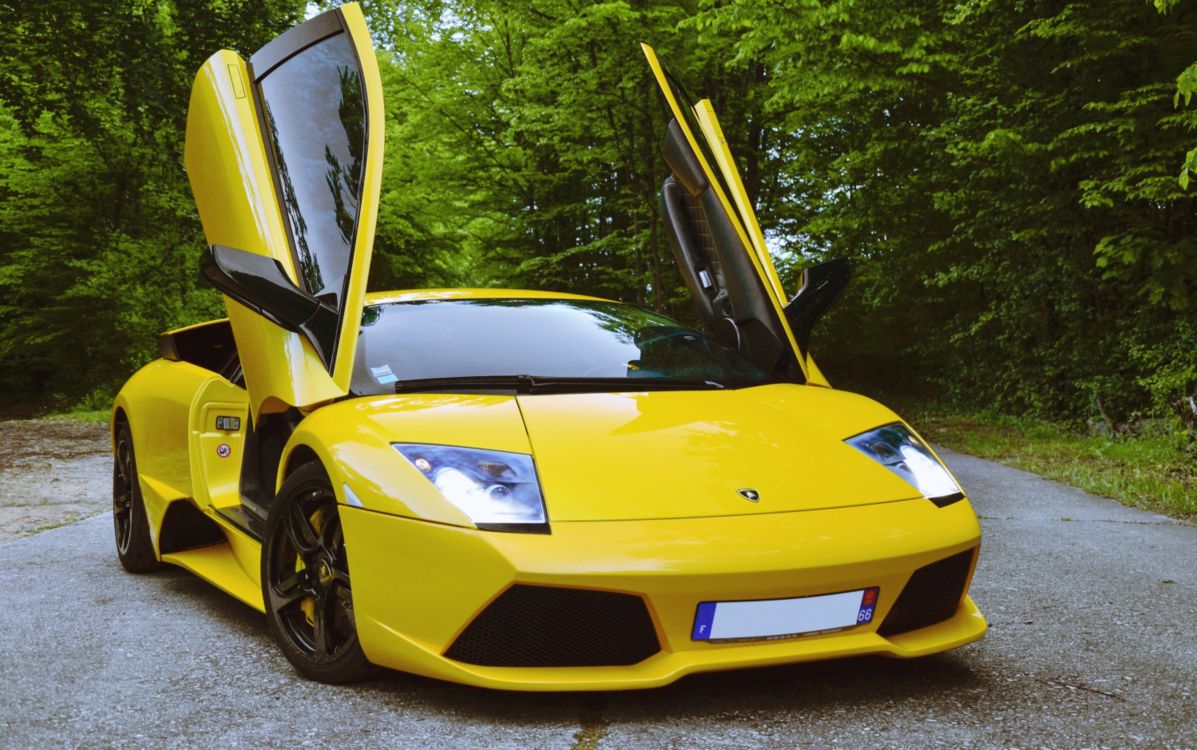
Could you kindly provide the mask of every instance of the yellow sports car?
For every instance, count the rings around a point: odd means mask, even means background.
[[[625,304],[583,296],[532,291],[451,289],[365,294],[379,196],[384,128],[380,76],[361,10],[351,3],[310,19],[245,59],[219,51],[199,71],[189,103],[185,162],[209,246],[202,272],[224,294],[229,317],[162,334],[159,358],[135,373],[118,394],[112,412],[114,519],[118,558],[130,572],[180,565],[264,613],[284,654],[304,676],[331,683],[359,679],[380,666],[486,687],[533,690],[640,688],[666,684],[688,673],[864,654],[916,657],[979,640],[987,625],[967,592],[981,537],[972,507],[932,449],[892,411],[866,398],[831,389],[807,351],[812,326],[847,281],[846,266],[835,262],[806,269],[798,294],[787,300],[708,100],[692,104],[646,46],[645,52],[672,114],[665,143],[664,222],[704,330]]]

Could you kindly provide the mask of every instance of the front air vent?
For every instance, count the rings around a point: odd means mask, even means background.
[[[514,584],[476,617],[446,652],[447,658],[481,666],[532,667],[624,666],[635,664],[658,652],[660,645],[644,600],[640,596],[610,592]]]
[[[955,613],[964,594],[976,550],[973,548],[920,568],[915,571],[877,632],[883,636],[897,635],[949,620]]]

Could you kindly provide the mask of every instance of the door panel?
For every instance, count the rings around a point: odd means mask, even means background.
[[[784,316],[785,295],[747,195],[714,112],[707,100],[694,104],[659,61],[651,47],[642,46],[673,117],[665,139],[664,156],[673,173],[663,186],[662,199],[667,231],[680,270],[708,330],[723,343],[737,347],[762,367],[797,381],[825,384],[821,376],[807,371],[805,359]]]
[[[193,498],[201,509],[236,506],[240,505],[239,476],[245,452],[244,447],[247,425],[247,399],[245,391],[223,378],[217,377],[211,379],[200,388],[191,406],[189,418],[190,424]]]
[[[294,407],[307,408],[345,395],[348,391],[373,242],[382,164],[383,118],[381,86],[372,44],[358,5],[348,4],[309,20],[267,44],[247,62],[234,52],[220,51],[207,61],[196,78],[189,107],[185,161],[208,244],[233,260],[239,251],[277,261],[289,284],[321,314],[305,325],[282,326],[287,315],[270,315],[261,300],[233,299],[222,285],[243,368],[253,416]],[[215,279],[225,263],[204,269]]]

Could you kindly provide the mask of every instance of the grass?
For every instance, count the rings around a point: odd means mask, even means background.
[[[40,525],[24,533],[25,536],[31,535],[73,524],[78,522],[89,516],[82,514],[72,514],[62,520]],[[96,515],[99,513],[94,513],[91,515]]]
[[[1197,520],[1197,458],[1192,447],[1182,447],[1184,441],[1163,433],[1116,436],[1093,435],[1065,426],[1034,419],[993,416],[925,413],[915,422],[926,438],[949,449],[992,460],[1031,472],[1137,507],[1193,522]]]
[[[107,423],[111,415],[111,410],[101,410],[73,409],[73,410],[51,414],[46,418],[56,420],[65,420],[80,421],[96,423]]]

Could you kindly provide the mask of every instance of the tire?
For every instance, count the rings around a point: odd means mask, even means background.
[[[356,630],[344,539],[333,489],[322,466],[316,461],[298,468],[286,479],[270,511],[263,542],[261,580],[269,628],[284,655],[302,676],[322,683],[344,684],[372,677],[375,670],[362,652]]]
[[[114,455],[113,482],[113,522],[118,559],[124,568],[131,573],[142,573],[154,571],[160,567],[149,533],[149,527],[143,498],[137,477],[136,462],[130,428],[127,424],[122,423],[117,426]]]

